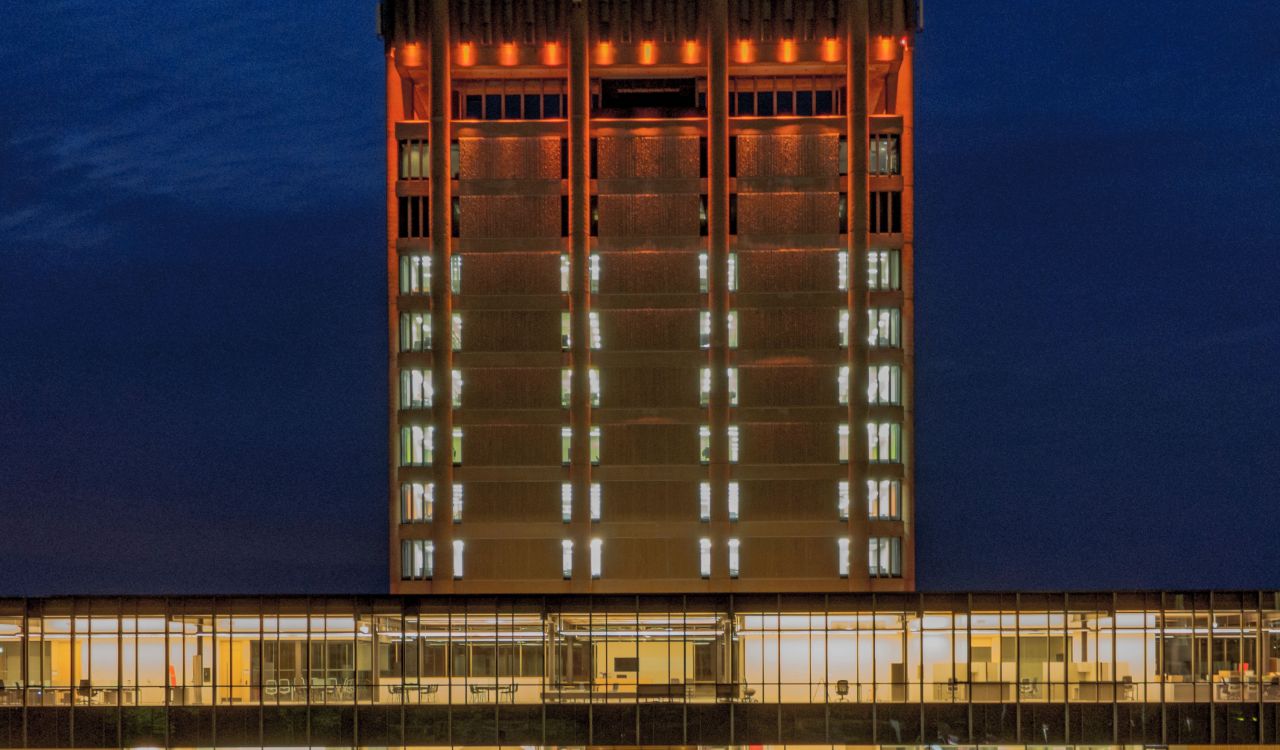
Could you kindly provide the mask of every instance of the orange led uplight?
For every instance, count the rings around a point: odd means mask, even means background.
[[[682,63],[687,64],[696,64],[700,62],[700,51],[698,42],[693,40],[684,41],[682,48]]]
[[[417,43],[408,43],[402,49],[402,61],[404,65],[412,67],[422,66],[422,56],[421,45]]]
[[[518,64],[519,58],[517,46],[514,43],[508,42],[502,44],[499,49],[499,63],[504,66],[514,66]]]
[[[882,62],[891,61],[895,59],[897,55],[897,51],[894,38],[885,36],[878,36],[875,41],[874,52],[874,60]]]
[[[465,42],[459,45],[457,57],[457,62],[460,67],[468,67],[475,64],[475,49],[473,44],[469,42]]]
[[[841,53],[839,41],[834,38],[827,38],[823,40],[822,49],[822,60],[825,62],[836,62],[840,60]]]
[[[611,65],[615,60],[616,53],[615,49],[611,43],[606,41],[602,41],[597,45],[596,54],[596,63],[600,65]]]
[[[785,63],[791,63],[797,61],[796,43],[791,39],[785,39],[780,42],[778,53],[778,60]]]
[[[657,54],[656,45],[651,41],[643,41],[640,46],[640,51],[639,62],[643,65],[651,65],[655,63],[657,59]]]
[[[754,50],[750,40],[743,39],[738,41],[736,48],[736,62],[741,63],[749,63],[754,61]]]
[[[562,62],[561,48],[558,42],[548,42],[543,49],[543,64],[549,66],[559,66]]]

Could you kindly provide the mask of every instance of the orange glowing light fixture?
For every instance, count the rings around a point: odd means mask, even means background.
[[[748,63],[753,62],[754,56],[754,52],[751,40],[743,39],[738,41],[736,48],[736,62],[741,63]]]
[[[840,60],[841,53],[839,41],[835,38],[825,38],[822,44],[822,60],[825,62],[836,62]]]
[[[615,50],[611,42],[605,41],[598,42],[596,53],[596,63],[600,65],[611,65],[615,60]]]
[[[506,42],[499,46],[499,64],[505,66],[514,66],[518,64],[519,60],[518,50],[515,44],[510,42]]]
[[[422,56],[421,45],[415,42],[404,45],[402,52],[402,61],[405,66],[414,67],[418,67],[422,65]]]
[[[559,42],[548,42],[543,49],[543,63],[548,66],[559,66],[562,62],[562,54]]]
[[[895,41],[892,37],[884,36],[878,36],[875,41],[874,50],[874,59],[879,62],[885,62],[894,60],[897,54],[895,45]]]
[[[694,40],[686,40],[682,47],[681,59],[683,64],[697,64],[700,60],[700,51],[698,42]]]
[[[640,47],[640,53],[639,62],[643,65],[651,65],[655,63],[657,58],[657,53],[655,44],[651,41],[642,41]]]
[[[797,57],[796,45],[793,39],[784,39],[780,42],[778,56],[779,61],[786,63],[792,63],[796,61]]]
[[[457,56],[457,62],[459,66],[464,67],[474,66],[475,62],[475,50],[474,45],[470,42],[464,42],[459,45]]]

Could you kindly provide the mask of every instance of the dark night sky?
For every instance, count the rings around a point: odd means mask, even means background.
[[[374,0],[118,2],[65,1],[9,3],[0,26],[0,595],[117,592],[377,592],[385,589],[385,317],[381,45],[374,35]],[[918,497],[921,588],[1280,587],[1280,398],[1280,4],[1266,0],[930,1],[918,51]]]

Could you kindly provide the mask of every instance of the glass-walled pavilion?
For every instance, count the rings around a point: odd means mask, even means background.
[[[1269,592],[801,595],[761,596],[226,598],[91,598],[0,600],[0,746],[111,746],[144,745],[449,744],[1102,744],[1275,743],[1280,699],[1280,594]]]

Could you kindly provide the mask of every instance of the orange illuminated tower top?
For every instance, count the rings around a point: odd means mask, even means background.
[[[393,0],[380,10],[387,60],[391,588],[404,593],[901,591],[914,586],[912,45],[920,13],[912,0],[791,3],[766,0],[519,2]]]

